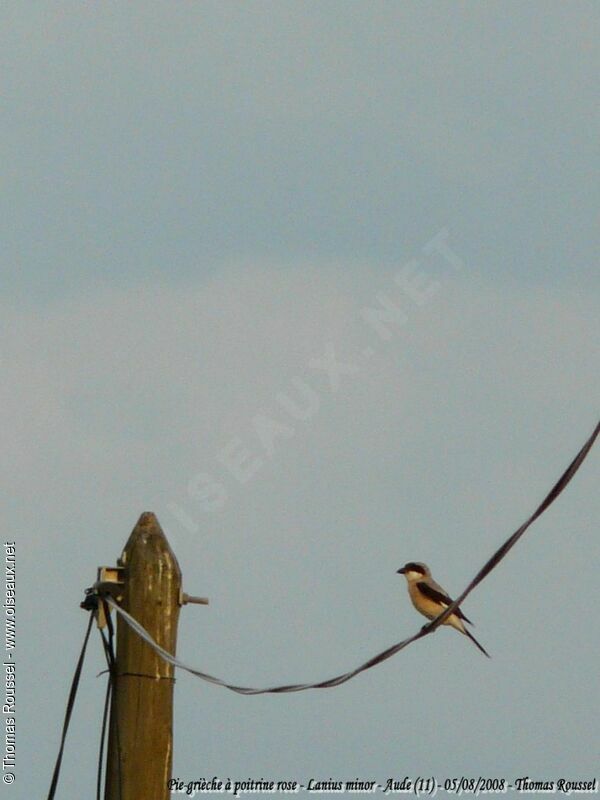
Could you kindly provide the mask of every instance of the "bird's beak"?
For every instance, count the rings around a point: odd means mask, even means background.
[[[397,570],[397,574],[405,574],[405,568],[403,567]]]

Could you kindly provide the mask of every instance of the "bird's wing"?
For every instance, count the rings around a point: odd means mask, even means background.
[[[419,590],[427,597],[433,601],[446,607],[452,603],[452,600],[442,587],[433,581],[430,583],[422,581],[417,584]],[[458,606],[454,612],[459,618],[470,624],[473,624],[464,614]]]

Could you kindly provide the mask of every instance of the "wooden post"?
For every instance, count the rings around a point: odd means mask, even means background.
[[[151,649],[120,617],[117,622],[116,683],[112,697],[107,760],[105,800],[168,800],[170,796],[167,785],[172,773],[173,711],[174,670]],[[136,618],[162,647],[175,655],[181,584],[180,568],[154,513],[145,512],[140,517],[125,546],[119,564],[124,567],[123,608]]]

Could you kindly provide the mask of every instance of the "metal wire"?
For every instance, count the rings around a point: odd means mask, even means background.
[[[104,762],[104,751],[108,721],[108,715],[112,690],[113,677],[110,673],[110,663],[108,659],[107,649],[108,645],[104,637],[102,629],[101,634],[105,652],[109,666],[109,672],[106,689],[102,720],[99,748],[97,772],[96,793],[96,800],[101,800],[102,790],[102,773]]]
[[[390,658],[415,641],[434,632],[470,593],[498,564],[502,560],[530,526],[558,497],[575,475],[592,447],[600,431],[600,421],[589,438],[534,513],[505,541],[483,566],[461,594],[435,619],[423,627],[419,632],[388,648],[352,670],[324,681],[313,683],[290,684],[264,688],[245,687],[232,684],[186,664],[161,647],[143,627],[140,623],[114,601],[112,597],[106,594],[105,599],[109,606],[114,609],[131,628],[168,663],[208,682],[228,689],[239,694],[252,695],[271,693],[285,693],[334,687],[343,684],[362,672]]]
[[[81,650],[73,677],[66,708],[59,750],[56,761],[47,798],[47,800],[53,800],[58,783],[64,750],[66,738],[74,705],[78,689],[87,646],[89,639],[91,628],[95,618],[95,613],[90,613],[89,619]]]
[[[119,717],[117,707],[118,700],[117,683],[117,668],[114,643],[114,628],[112,619],[110,615],[106,596],[100,599],[103,604],[108,636],[100,629],[101,638],[108,668],[108,680],[103,717],[97,777],[97,800],[100,800],[104,744],[106,737],[108,716],[109,700],[112,700],[112,708],[116,748],[118,796],[119,800],[122,798],[122,771],[121,767],[122,755],[120,739]]]

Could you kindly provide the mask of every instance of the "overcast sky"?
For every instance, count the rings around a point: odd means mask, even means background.
[[[182,610],[177,653],[185,660],[228,681],[254,686],[321,680],[352,668],[422,626],[396,569],[409,560],[426,561],[449,592],[458,594],[502,540],[530,515],[598,421],[600,282],[597,269],[598,7],[595,3],[280,2],[13,3],[5,7],[0,45],[7,111],[2,290],[0,298],[4,539],[18,542],[18,761],[12,797],[45,797],[56,753],[67,693],[87,620],[78,604],[101,564],[114,564],[141,511],[155,511],[181,564],[186,592],[210,596],[211,605]],[[463,606],[492,660],[447,628],[335,690],[245,698],[180,674],[176,686],[174,775],[182,778],[369,779],[425,775],[591,779],[598,772],[599,713],[598,448],[567,490]],[[64,761],[60,797],[89,797],[93,791],[105,678],[100,641],[92,637]]]

